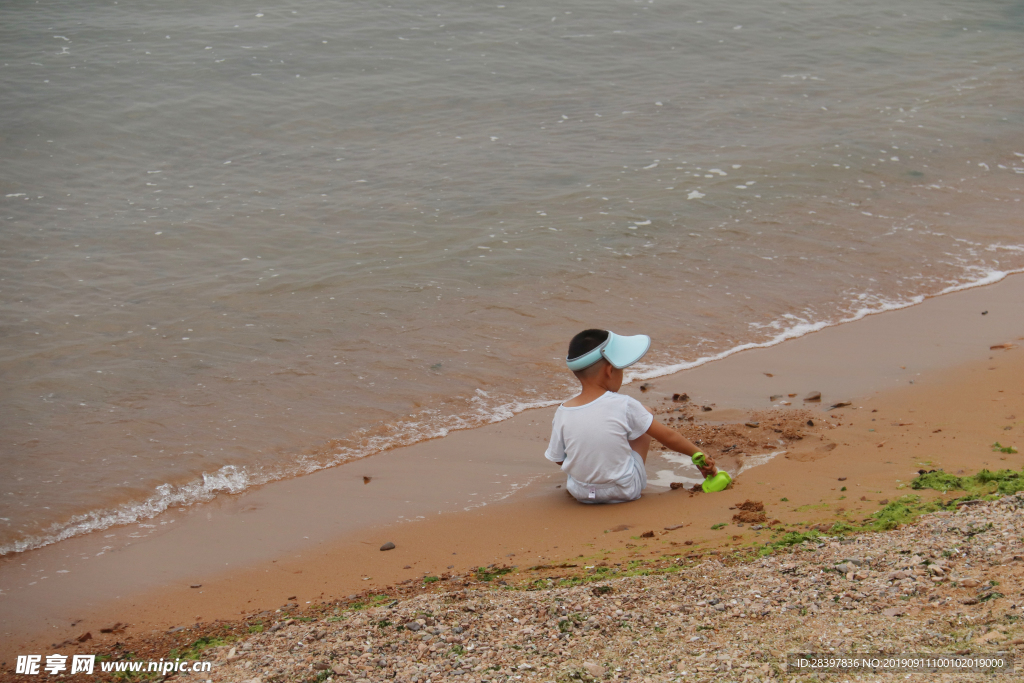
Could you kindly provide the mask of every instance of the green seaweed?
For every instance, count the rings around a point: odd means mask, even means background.
[[[911,482],[911,487],[916,490],[925,489],[932,489],[944,492],[951,490],[963,490],[964,487],[962,478],[940,471],[921,474]]]
[[[919,496],[908,495],[888,504],[865,519],[863,525],[853,525],[845,521],[836,521],[826,533],[832,535],[844,535],[852,533],[877,532],[890,530],[911,522],[918,517],[927,513],[945,509],[942,501],[923,502]],[[823,534],[815,528],[807,531],[788,531],[777,537],[759,550],[758,556],[767,555],[784,548],[810,542],[817,542]],[[952,500],[949,505],[956,504]]]
[[[883,531],[894,529],[901,525],[909,522],[926,513],[936,511],[943,508],[942,502],[934,502],[922,503],[920,497],[915,495],[908,495],[900,498],[872,514],[873,521],[867,523],[861,528],[866,530]]]
[[[168,658],[196,660],[200,658],[206,649],[225,645],[235,641],[238,637],[231,635],[223,636],[204,636],[197,639],[183,649],[172,649],[169,654]]]
[[[820,531],[814,530],[803,532],[791,531],[784,534],[776,540],[767,544],[759,550],[758,556],[762,556],[770,554],[779,549],[804,543],[807,541],[816,541],[821,535]]]
[[[512,572],[512,568],[504,567],[490,569],[480,566],[475,572],[477,580],[488,582],[496,578]]]
[[[911,487],[918,490],[923,489],[934,489],[944,493],[953,490],[961,490],[976,497],[998,493],[1004,495],[1008,495],[1024,490],[1024,475],[1020,472],[1006,469],[993,472],[983,468],[976,475],[960,477],[940,471],[935,471],[921,474],[911,482]]]
[[[370,594],[349,604],[348,607],[350,610],[357,611],[373,607],[377,607],[386,603],[391,599],[387,594]],[[309,618],[296,618],[296,620],[313,621]]]

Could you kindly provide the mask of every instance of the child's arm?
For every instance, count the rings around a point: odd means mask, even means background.
[[[654,419],[646,433],[671,450],[690,456],[700,451],[695,445],[679,433]],[[699,468],[704,477],[711,476],[717,473],[717,469],[711,457],[705,454],[705,459],[707,464],[706,468]]]

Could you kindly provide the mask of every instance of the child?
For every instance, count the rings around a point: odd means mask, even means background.
[[[647,482],[645,464],[652,437],[672,450],[691,456],[699,451],[690,441],[655,419],[652,412],[634,398],[617,393],[623,382],[623,369],[637,362],[649,350],[650,338],[645,335],[623,337],[605,330],[589,329],[576,335],[570,342],[566,364],[581,383],[581,393],[558,407],[553,420],[552,433],[545,457],[558,464],[567,475],[567,491],[580,502],[589,504],[626,502],[638,499]],[[707,466],[700,471],[705,477],[718,473],[713,461],[705,455]]]

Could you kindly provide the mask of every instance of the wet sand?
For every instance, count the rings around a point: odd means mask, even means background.
[[[1022,456],[993,453],[991,442],[1011,443],[1024,422],[1024,355],[1019,348],[990,350],[991,345],[1018,343],[1024,335],[1024,278],[1013,277],[995,285],[940,297],[909,309],[871,317],[770,348],[750,351],[676,375],[633,384],[623,389],[661,412],[679,407],[666,398],[681,391],[713,411],[699,411],[693,423],[744,423],[752,411],[772,408],[768,396],[782,394],[794,405],[779,410],[808,410],[815,425],[785,444],[787,453],[740,474],[733,489],[713,496],[651,488],[639,502],[598,508],[577,505],[559,487],[563,477],[543,457],[552,409],[529,411],[509,421],[436,440],[151,520],[154,529],[123,528],[76,539],[0,561],[0,633],[4,633],[1,661],[89,632],[95,637],[77,650],[84,653],[111,639],[273,609],[286,603],[342,597],[424,576],[460,572],[496,562],[524,568],[604,551],[615,557],[652,556],[674,549],[757,543],[758,532],[732,525],[712,532],[711,525],[731,521],[733,506],[747,498],[764,501],[769,515],[787,523],[827,521],[866,514],[907,491],[899,489],[921,468],[971,472],[981,468],[1022,467]],[[781,451],[769,423],[758,427],[758,439]],[[119,621],[131,625],[124,634],[100,635],[99,629]],[[656,453],[648,462],[649,474],[673,468]],[[822,392],[822,405],[803,404],[800,398],[812,390]],[[655,538],[640,544],[631,537],[653,530]],[[829,404],[850,400],[853,405],[829,411]],[[385,553],[377,548],[389,540],[398,547]],[[740,465],[727,457],[722,462],[734,472]]]

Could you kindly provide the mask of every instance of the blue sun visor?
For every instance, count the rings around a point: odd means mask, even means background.
[[[568,368],[573,371],[579,371],[591,366],[603,357],[613,366],[619,370],[638,362],[647,352],[651,343],[650,337],[646,335],[622,336],[609,332],[608,338],[597,347],[581,356],[566,361]]]

